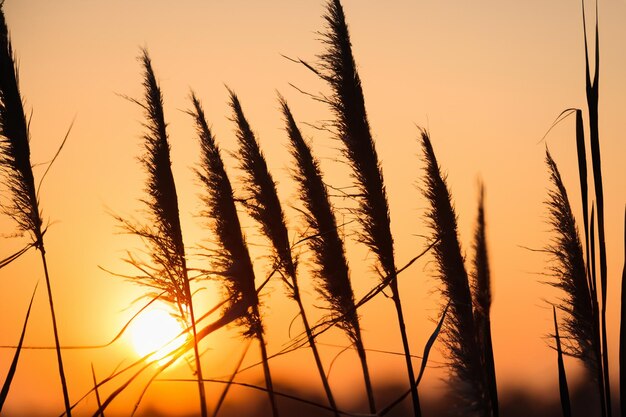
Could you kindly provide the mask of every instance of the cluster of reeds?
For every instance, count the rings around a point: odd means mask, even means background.
[[[342,152],[350,167],[357,191],[358,208],[353,212],[361,227],[359,238],[376,256],[377,266],[381,280],[388,278],[399,326],[405,357],[415,416],[421,416],[421,411],[407,334],[403,314],[399,288],[396,275],[397,271],[394,252],[394,241],[391,232],[391,225],[388,201],[381,168],[372,136],[367,116],[361,82],[353,56],[350,37],[342,5],[339,0],[333,0],[328,2],[325,18],[327,29],[322,35],[327,49],[320,57],[320,63],[317,69],[305,63],[311,69],[329,84],[332,92],[325,100],[334,114],[333,126],[336,135],[343,144]],[[375,403],[370,395],[370,411],[375,412]]]
[[[444,329],[444,340],[450,356],[451,370],[455,377],[451,386],[458,398],[462,402],[465,415],[490,416],[498,416],[498,402],[490,325],[490,307],[491,301],[490,278],[486,243],[484,209],[482,188],[480,194],[478,219],[474,242],[473,283],[471,284],[465,265],[458,237],[456,215],[449,190],[436,158],[428,132],[421,130],[421,143],[424,155],[425,166],[424,194],[429,202],[428,223],[433,232],[434,246],[433,250],[439,277],[442,283],[441,292],[449,303],[448,319]]]
[[[145,49],[140,58],[144,68],[144,82],[145,94],[144,101],[134,101],[144,109],[146,117],[144,140],[145,153],[141,161],[148,175],[146,189],[148,196],[144,201],[149,215],[148,223],[139,225],[134,222],[118,217],[125,230],[142,238],[149,248],[151,263],[143,262],[130,255],[127,261],[136,267],[143,274],[132,279],[154,290],[151,297],[159,297],[173,306],[177,312],[177,316],[191,332],[202,417],[207,416],[206,398],[199,350],[191,287],[179,215],[178,198],[171,168],[170,149],[163,108],[163,97],[152,67],[151,60]]]
[[[202,162],[198,175],[205,189],[204,201],[206,206],[205,215],[212,223],[218,247],[212,257],[214,268],[211,272],[219,274],[227,285],[230,298],[241,303],[245,311],[239,316],[245,327],[244,335],[257,338],[260,346],[266,386],[274,417],[278,416],[278,412],[269,365],[268,357],[259,307],[259,300],[255,285],[255,274],[245,240],[241,228],[237,212],[231,183],[226,173],[219,149],[209,128],[200,101],[192,94],[193,108],[192,112],[202,149]],[[241,111],[236,96],[233,95],[233,109]]]
[[[370,415],[383,416],[410,394],[413,416],[422,416],[418,386],[424,374],[429,352],[441,332],[451,375],[450,386],[459,401],[458,415],[489,417],[500,415],[491,329],[491,277],[487,244],[483,185],[480,189],[471,261],[466,263],[458,236],[457,218],[450,190],[438,162],[427,130],[419,131],[424,165],[422,191],[429,205],[426,218],[432,234],[429,249],[433,255],[444,301],[439,324],[425,346],[419,374],[415,374],[397,278],[417,257],[403,268],[396,267],[390,212],[383,173],[368,120],[365,101],[341,1],[328,0],[324,17],[326,28],[321,37],[326,48],[315,65],[299,61],[325,81],[331,93],[318,99],[331,107],[333,134],[340,140],[343,159],[349,166],[355,190],[353,215],[359,224],[358,241],[374,253],[378,284],[360,300],[355,300],[343,236],[339,232],[335,209],[311,145],[304,138],[284,97],[278,96],[293,163],[292,172],[306,234],[301,241],[306,243],[313,263],[312,280],[327,313],[319,323],[310,323],[301,293],[298,261],[276,186],[257,137],[244,114],[238,96],[228,89],[238,149],[236,154],[243,177],[241,195],[236,195],[219,148],[199,99],[192,91],[190,111],[201,149],[200,161],[195,171],[203,191],[201,216],[210,232],[201,247],[204,265],[198,278],[191,276],[179,215],[178,198],[170,161],[170,144],[164,115],[162,94],[147,51],[142,51],[144,98],[135,101],[145,112],[142,165],[147,174],[145,206],[148,218],[143,222],[116,216],[126,231],[139,237],[146,243],[149,261],[128,253],[127,261],[140,271],[132,280],[148,288],[149,305],[158,298],[169,303],[184,326],[185,345],[169,354],[166,362],[159,365],[141,394],[141,398],[155,377],[189,351],[193,352],[194,373],[199,393],[201,416],[209,415],[204,383],[216,380],[203,376],[199,341],[230,322],[241,328],[243,339],[259,341],[265,387],[252,386],[267,392],[273,416],[279,416],[278,396],[290,397],[338,415],[351,415],[338,407],[319,351],[317,338],[332,325],[342,329],[359,357]],[[565,296],[558,307],[564,315],[559,328],[556,307],[553,312],[563,415],[571,414],[563,355],[568,354],[582,359],[597,383],[602,416],[611,416],[611,406],[606,323],[607,269],[603,198],[598,129],[598,32],[596,19],[595,74],[591,80],[586,35],[587,87],[591,154],[595,201],[589,204],[586,147],[581,110],[575,110],[584,235],[582,244],[561,175],[549,152],[545,155],[553,188],[548,195],[548,210],[555,237],[546,249],[553,259],[550,271]],[[45,229],[30,160],[28,125],[22,105],[7,27],[0,5],[0,171],[11,197],[1,207],[32,240],[25,248],[1,261],[2,268],[32,247],[40,251],[45,274],[66,414],[70,417],[72,408],[65,379],[44,247]],[[323,405],[276,391],[272,380],[262,312],[262,288],[273,275],[280,276],[303,321],[304,335],[293,344],[305,343],[311,350],[327,399]],[[360,323],[359,308],[389,287],[397,318],[408,380],[406,394],[382,408],[376,405]],[[98,383],[94,377],[93,392],[99,405],[95,415],[102,415],[110,403],[152,365],[148,355]],[[257,223],[264,238],[271,243],[272,269],[267,279],[259,285],[240,218],[239,206]],[[224,286],[224,301],[198,316],[191,283],[203,276],[215,278]],[[16,352],[0,396],[0,410],[15,373],[30,311],[30,305]],[[99,388],[138,366],[137,370],[101,402]],[[227,380],[213,415],[217,415],[242,362]],[[626,378],[626,360],[620,349],[620,378]],[[221,316],[208,325],[200,322],[221,308]],[[625,350],[626,332],[623,326],[620,347]],[[622,405],[626,391],[626,384],[622,383]],[[622,325],[625,313],[622,289]]]

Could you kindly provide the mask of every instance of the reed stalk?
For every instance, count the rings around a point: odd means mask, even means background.
[[[2,387],[0,391],[0,414],[4,404],[8,395],[11,384],[16,373],[20,355],[21,353],[32,306],[38,285],[38,283],[34,289],[29,303],[21,333],[13,358]]]
[[[16,221],[20,232],[29,234],[34,247],[40,251],[45,278],[54,336],[56,356],[66,414],[71,417],[70,401],[61,352],[56,316],[54,307],[51,281],[47,264],[44,236],[46,229],[43,224],[30,158],[30,136],[19,87],[18,73],[14,60],[12,47],[3,8],[3,2],[0,2],[0,171],[4,184],[11,196],[11,201],[2,204],[1,210]]]
[[[146,275],[135,278],[138,283],[163,293],[161,298],[175,307],[178,311],[177,317],[191,329],[201,412],[202,417],[208,416],[207,407],[199,349],[192,295],[180,220],[177,193],[171,167],[170,148],[163,108],[163,99],[161,90],[154,73],[148,52],[144,49],[140,58],[144,71],[143,85],[145,89],[144,102],[134,101],[143,108],[147,120],[144,124],[147,131],[143,134],[145,153],[141,161],[148,175],[146,186],[148,198],[143,201],[148,208],[149,221],[148,225],[137,225],[130,221],[118,217],[123,227],[130,233],[140,236],[150,248],[151,265],[146,265],[129,255],[128,262],[134,265]]]
[[[365,350],[362,340],[360,326],[350,279],[343,241],[339,235],[335,216],[318,162],[313,156],[310,148],[303,139],[286,102],[281,99],[282,110],[286,122],[291,152],[297,164],[292,175],[298,186],[299,196],[304,206],[305,223],[310,234],[307,238],[307,244],[311,250],[316,268],[314,272],[317,291],[328,304],[331,318],[348,336],[354,345],[361,363],[370,412],[375,414],[375,405]]]
[[[546,250],[551,256],[552,260],[550,271],[555,280],[552,284],[564,291],[565,297],[559,307],[567,314],[564,320],[564,326],[569,344],[567,353],[582,360],[592,375],[596,376],[602,365],[600,361],[600,350],[591,292],[588,283],[582,247],[568,197],[557,166],[547,150],[546,159],[553,188],[549,190],[547,204],[549,215],[549,220],[554,236]]]
[[[293,257],[284,215],[277,192],[275,183],[269,171],[263,154],[260,149],[258,141],[249,124],[243,112],[239,99],[233,91],[229,89],[234,120],[237,126],[236,134],[239,144],[239,158],[240,168],[244,173],[245,206],[249,214],[260,224],[263,235],[272,243],[275,268],[279,271],[287,288],[289,295],[297,304],[311,350],[330,406],[336,410],[337,408],[312,332],[304,307],[300,293],[297,274],[297,260]],[[337,417],[339,413],[335,411]]]
[[[472,285],[474,305],[474,317],[478,334],[478,342],[481,348],[483,361],[485,368],[493,416],[498,417],[499,413],[497,385],[491,331],[491,321],[490,312],[492,299],[491,284],[491,277],[487,247],[484,201],[484,187],[482,182],[480,186],[477,222],[473,246],[475,255],[473,263],[472,280]]]
[[[433,150],[429,135],[426,131],[421,130],[421,141],[426,167],[424,194],[430,205],[427,216],[435,243],[433,249],[439,276],[442,283],[441,292],[449,302],[448,320],[444,330],[444,341],[449,352],[451,369],[454,377],[451,385],[455,394],[463,404],[465,415],[492,416],[496,412],[492,403],[488,374],[488,370],[484,364],[481,346],[478,336],[468,275],[466,271],[458,237],[456,215],[445,179],[442,175]]]
[[[352,169],[352,174],[360,197],[355,214],[361,226],[360,239],[376,256],[381,279],[391,275],[390,287],[399,325],[411,393],[414,417],[421,416],[421,410],[403,313],[396,273],[393,237],[391,233],[389,209],[382,171],[378,158],[367,117],[361,82],[353,55],[349,32],[341,2],[337,0],[330,0],[327,5],[325,17],[327,31],[322,34],[327,50],[319,57],[321,61],[319,71],[307,65],[331,86],[332,94],[324,100],[329,104],[335,116],[333,123],[338,137],[343,144],[343,153]]]
[[[226,172],[219,148],[207,123],[203,108],[196,96],[192,92],[191,97],[193,108],[189,113],[194,119],[201,147],[201,166],[196,172],[205,192],[202,198],[205,208],[203,214],[209,221],[217,242],[217,249],[211,251],[212,273],[221,277],[232,303],[228,311],[235,313],[239,324],[245,327],[244,336],[257,338],[260,345],[266,388],[274,417],[278,417],[278,409],[274,392],[259,307],[259,301],[255,285],[255,276],[247,245],[243,235],[236,208],[231,184]]]

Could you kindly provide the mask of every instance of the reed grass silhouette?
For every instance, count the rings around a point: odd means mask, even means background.
[[[478,342],[481,349],[481,353],[486,375],[493,415],[495,417],[499,416],[498,395],[493,348],[492,343],[490,310],[492,301],[491,284],[491,277],[487,247],[485,212],[484,203],[484,186],[481,182],[480,187],[477,221],[473,245],[474,252],[473,267],[471,274],[472,281],[471,286],[473,297],[474,319],[476,326]]]
[[[171,169],[170,148],[163,108],[163,100],[162,93],[154,73],[148,52],[144,49],[140,58],[144,71],[143,85],[145,89],[144,102],[132,100],[143,108],[147,120],[144,124],[147,131],[143,136],[145,152],[141,162],[148,175],[146,186],[147,198],[141,201],[146,205],[149,218],[147,224],[142,225],[118,216],[117,217],[126,231],[142,238],[149,248],[151,264],[147,264],[129,254],[128,262],[136,267],[145,275],[135,276],[135,281],[155,291],[154,296],[159,295],[162,300],[169,303],[178,311],[177,317],[191,332],[202,417],[207,417],[207,408],[201,364],[190,280],[179,214],[177,191]]]
[[[3,2],[0,2],[0,174],[10,195],[10,201],[3,203],[1,209],[16,222],[19,232],[30,234],[31,242],[25,249],[8,258],[9,262],[15,259],[31,246],[39,250],[44,273],[54,336],[57,363],[61,383],[66,414],[71,417],[70,401],[62,357],[52,291],[52,286],[47,263],[44,235],[48,229],[44,226],[30,158],[30,135],[19,87],[17,67],[14,62],[13,51],[3,8]]]
[[[281,98],[281,105],[290,142],[291,153],[296,162],[296,168],[292,171],[292,175],[298,186],[299,197],[304,206],[303,214],[309,234],[306,239],[315,263],[316,268],[313,272],[315,277],[316,289],[329,306],[330,320],[334,322],[345,332],[356,348],[361,364],[369,404],[370,412],[375,413],[374,401],[365,348],[362,339],[360,325],[350,278],[349,269],[345,254],[344,244],[339,234],[336,220],[318,162],[313,156],[310,147],[306,144],[286,102]]]
[[[598,329],[594,319],[593,306],[583,254],[582,246],[565,187],[557,166],[548,151],[546,151],[546,162],[548,166],[553,187],[548,193],[548,204],[549,220],[554,236],[551,244],[546,247],[546,251],[552,258],[550,272],[555,280],[551,284],[563,290],[565,297],[559,307],[566,315],[563,326],[566,332],[566,338],[569,342],[566,350],[568,354],[581,359],[592,375],[596,376],[598,371],[601,366],[596,336]]]
[[[550,191],[548,202],[551,222],[557,238],[547,249],[553,256],[552,272],[559,279],[553,284],[565,290],[566,298],[560,307],[569,314],[565,320],[565,328],[574,342],[568,353],[583,360],[598,386],[601,413],[603,417],[612,416],[612,398],[609,371],[609,352],[607,340],[606,314],[607,302],[607,269],[603,188],[599,136],[599,75],[600,65],[598,19],[598,3],[595,4],[595,51],[593,61],[594,74],[592,79],[585,10],[585,5],[583,0],[582,12],[585,58],[585,80],[589,130],[589,144],[591,157],[593,185],[595,200],[589,204],[589,193],[586,144],[583,121],[582,110],[574,109],[576,120],[576,141],[585,243],[583,250],[564,186],[554,162],[548,152],[547,159],[552,181],[557,191]],[[597,274],[596,262],[599,258],[599,281]],[[597,225],[598,247],[595,241]]]
[[[242,313],[237,320],[245,327],[244,336],[257,338],[260,346],[266,386],[274,417],[279,416],[274,393],[259,305],[259,300],[255,286],[255,275],[245,239],[243,235],[236,208],[231,184],[226,172],[219,148],[207,123],[202,106],[196,96],[192,93],[191,98],[194,108],[189,112],[193,116],[202,151],[201,166],[196,171],[204,190],[203,200],[205,207],[204,215],[210,222],[218,248],[210,252],[213,273],[221,277],[232,303],[230,309],[240,308]]]
[[[351,168],[359,199],[355,215],[361,227],[359,238],[376,256],[380,278],[391,276],[390,287],[399,325],[412,397],[414,416],[421,416],[419,399],[404,320],[396,274],[393,237],[390,228],[390,217],[387,196],[382,173],[366,113],[365,102],[360,79],[352,52],[351,42],[343,8],[339,0],[332,0],[327,3],[324,19],[326,23],[326,31],[321,34],[327,51],[320,55],[319,70],[301,61],[329,84],[332,91],[331,95],[323,99],[331,108],[335,116],[333,123],[337,136],[343,144],[342,152]],[[370,411],[375,413],[375,406],[373,396],[370,400]]]
[[[488,374],[491,370],[484,363],[485,356],[478,333],[468,275],[466,271],[458,237],[456,214],[452,204],[450,193],[435,156],[428,132],[421,129],[421,144],[426,165],[423,192],[430,206],[427,214],[428,224],[436,241],[433,250],[439,277],[442,283],[441,292],[449,302],[448,318],[444,330],[444,340],[449,356],[451,371],[454,377],[451,386],[463,406],[464,415],[490,416],[496,413],[492,398],[495,381],[490,381]],[[485,298],[482,293],[479,298]]]
[[[337,408],[312,332],[305,310],[300,293],[297,274],[297,261],[294,257],[289,240],[288,231],[283,212],[278,196],[275,183],[267,167],[264,155],[261,151],[257,140],[243,112],[239,99],[233,91],[229,89],[233,119],[237,126],[236,134],[239,144],[238,159],[240,164],[240,168],[244,173],[244,191],[246,195],[244,204],[249,214],[260,224],[263,235],[272,243],[275,268],[281,274],[289,295],[298,305],[299,311],[321,380],[330,405],[333,409]],[[336,416],[340,415],[335,411]]]

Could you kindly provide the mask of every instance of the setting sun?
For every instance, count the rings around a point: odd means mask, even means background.
[[[137,354],[143,357],[152,353],[150,360],[159,361],[175,350],[182,346],[186,342],[186,337],[180,333],[184,331],[184,326],[179,320],[174,317],[163,307],[156,307],[141,313],[132,324],[130,328],[130,332],[132,344]]]

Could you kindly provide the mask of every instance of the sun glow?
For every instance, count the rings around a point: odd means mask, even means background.
[[[184,330],[184,323],[174,317],[163,307],[156,307],[143,312],[135,319],[130,328],[131,341],[134,348],[138,355],[143,356],[152,354],[149,359],[151,361],[161,361],[174,351],[183,345],[187,340],[187,336],[181,334]]]

